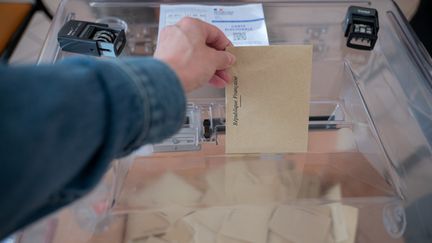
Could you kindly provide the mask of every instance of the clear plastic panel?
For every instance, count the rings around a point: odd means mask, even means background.
[[[403,234],[407,226],[406,209],[419,206],[416,201],[431,193],[432,170],[430,141],[432,105],[430,60],[416,44],[416,40],[392,1],[268,1],[263,2],[270,44],[314,44],[314,49],[311,91],[308,152],[299,154],[265,154],[230,156],[224,154],[224,127],[225,119],[224,92],[207,87],[189,94],[188,122],[180,133],[181,137],[195,136],[195,140],[180,140],[175,136],[159,147],[155,145],[124,159],[115,162],[111,172],[97,190],[84,200],[22,233],[21,242],[30,242],[35,231],[46,233],[45,242],[150,242],[150,235],[164,242],[182,242],[232,242],[223,237],[234,237],[228,227],[237,221],[245,227],[238,229],[237,242],[404,242]],[[126,26],[128,43],[122,56],[152,55],[156,42],[160,1],[99,1],[65,0],[60,5],[39,59],[40,63],[52,63],[70,55],[59,50],[55,34],[68,19],[104,22],[116,26]],[[346,47],[342,31],[342,22],[349,5],[378,8],[380,20],[380,30],[377,44],[372,52],[358,51]],[[210,223],[196,222],[203,211],[215,215],[228,211],[230,216],[220,219],[218,231]],[[266,232],[264,240],[248,241],[243,231],[254,235],[254,231]],[[409,216],[413,224],[429,224],[418,220],[420,210]],[[287,215],[298,215],[298,222],[279,221]],[[183,151],[181,146],[170,146],[179,142],[191,141],[191,145]],[[253,1],[223,2],[208,4],[240,4]],[[321,232],[318,238],[308,232]],[[420,234],[420,230],[414,229],[410,234]]]

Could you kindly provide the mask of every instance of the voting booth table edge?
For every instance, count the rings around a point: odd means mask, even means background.
[[[312,45],[312,56],[306,150],[290,152],[226,153],[227,123],[226,114],[230,111],[226,104],[224,91],[206,87],[188,94],[187,120],[179,133],[159,144],[147,145],[128,157],[112,162],[112,166],[96,189],[83,199],[11,236],[10,241],[23,243],[92,242],[289,242],[338,242],[355,243],[432,242],[430,234],[432,219],[430,214],[432,173],[432,71],[431,60],[395,4],[391,0],[373,1],[281,1],[205,2],[209,6],[214,6],[210,12],[223,16],[235,10],[228,8],[248,4],[257,4],[264,17],[254,19],[255,27],[261,30],[265,27],[269,45]],[[56,13],[39,59],[39,63],[54,63],[69,56],[81,55],[61,50],[56,37],[60,29],[69,19],[104,24],[117,31],[124,31],[126,42],[119,57],[153,55],[161,18],[171,22],[178,12],[167,12],[160,9],[161,4],[180,4],[184,2],[93,0],[63,0]],[[344,25],[348,8],[352,5],[376,9],[379,20],[379,31],[372,50],[360,50],[347,47]],[[249,115],[247,135],[253,138],[260,126]],[[252,34],[246,31],[230,36],[251,42]],[[196,10],[193,16],[208,18],[203,12]],[[279,138],[274,147],[285,143]],[[286,142],[292,139],[287,132]]]

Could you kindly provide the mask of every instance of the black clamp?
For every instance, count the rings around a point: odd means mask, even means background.
[[[344,26],[344,34],[347,39],[347,46],[351,48],[363,50],[371,50],[373,49],[378,38],[379,22],[378,17],[378,13],[377,9],[354,6],[349,6],[345,19]]]
[[[126,42],[126,39],[124,30],[115,30],[110,28],[107,24],[87,22],[84,21],[70,20],[62,27],[58,34],[58,41],[62,50],[65,51],[89,55],[96,56],[103,56],[116,57],[120,54],[124,47]]]

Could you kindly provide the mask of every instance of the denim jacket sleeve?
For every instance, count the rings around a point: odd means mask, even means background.
[[[185,109],[185,96],[176,74],[165,64],[152,58],[132,58],[113,61],[104,61],[83,57],[67,59],[55,65],[12,67],[0,67],[0,239],[22,227],[84,195],[100,180],[112,159],[126,155],[143,144],[157,142],[175,133],[183,124]]]

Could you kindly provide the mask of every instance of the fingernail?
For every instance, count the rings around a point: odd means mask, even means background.
[[[229,53],[230,65],[234,64],[236,60],[236,58],[233,54]]]

